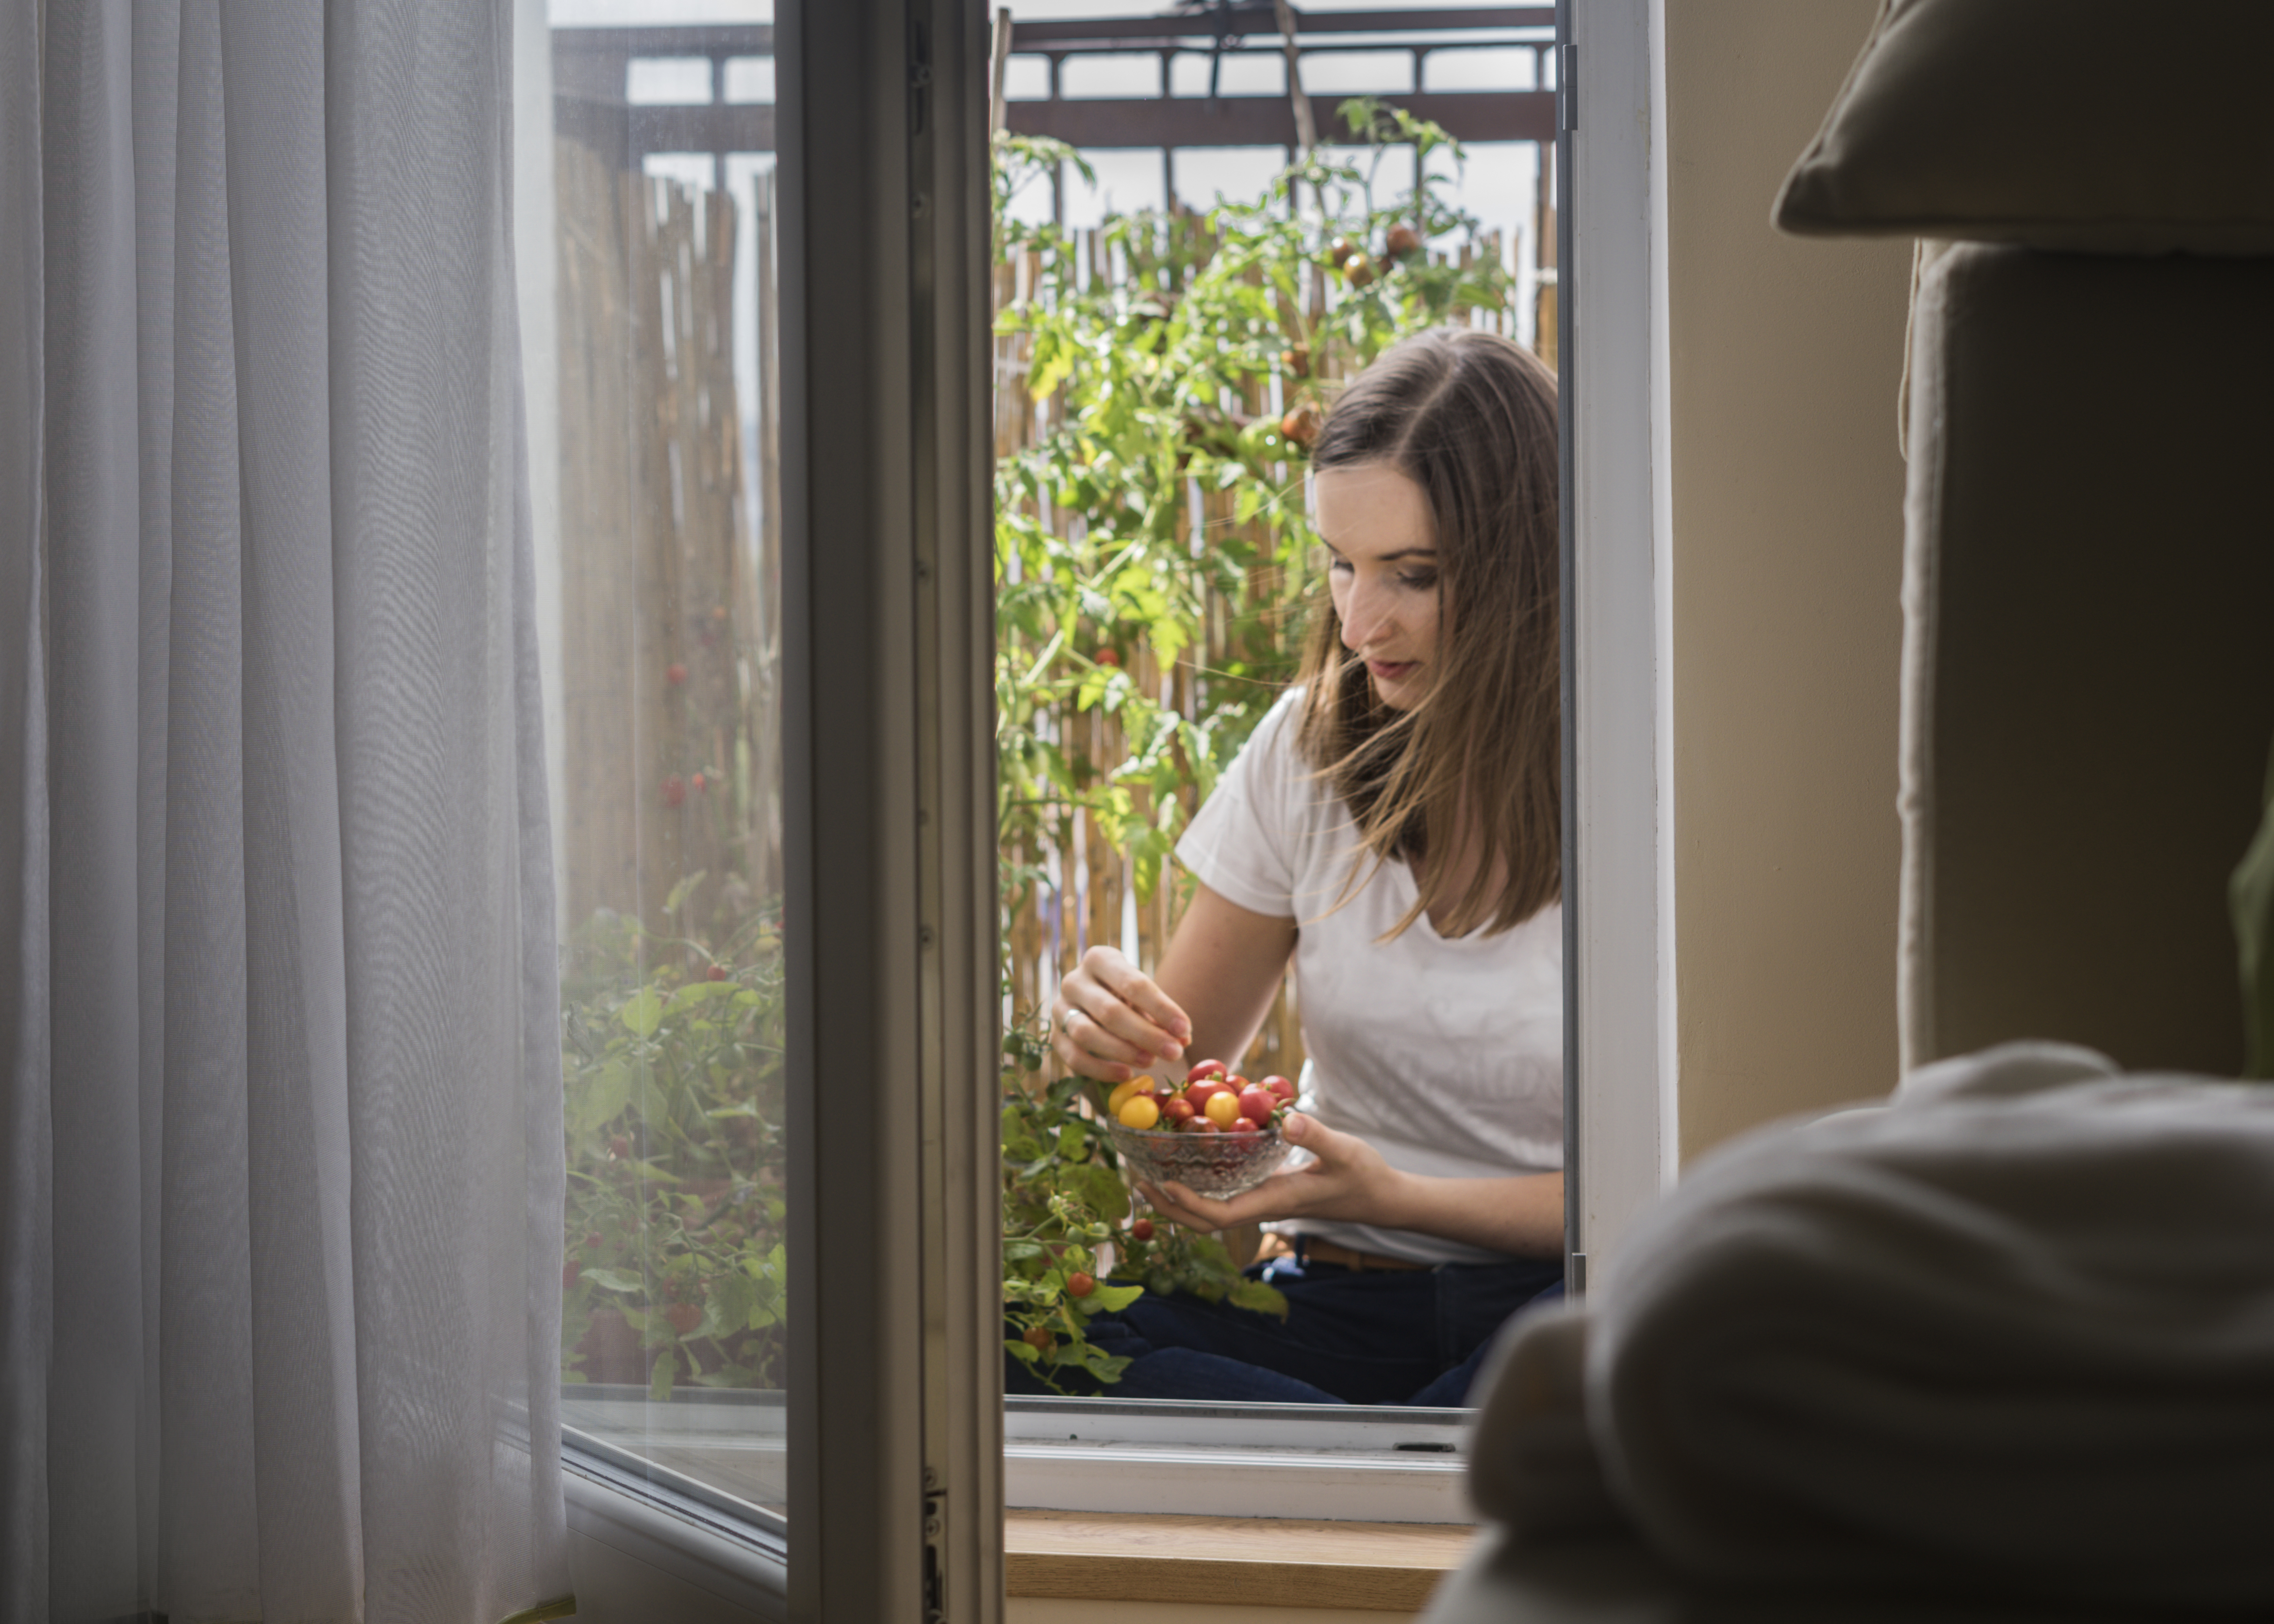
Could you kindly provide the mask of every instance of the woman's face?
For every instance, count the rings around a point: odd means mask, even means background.
[[[1329,554],[1330,591],[1344,644],[1366,661],[1376,695],[1389,708],[1403,710],[1416,704],[1432,680],[1440,619],[1439,581],[1434,523],[1426,494],[1414,480],[1385,463],[1373,462],[1320,470],[1314,480],[1314,519]]]

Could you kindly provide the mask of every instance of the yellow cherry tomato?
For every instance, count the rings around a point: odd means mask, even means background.
[[[1118,1117],[1123,1105],[1136,1094],[1148,1091],[1152,1080],[1148,1076],[1140,1075],[1118,1085],[1109,1097],[1108,1114]]]
[[[1123,1102],[1117,1114],[1117,1119],[1123,1127],[1141,1131],[1153,1129],[1160,1117],[1160,1107],[1149,1094],[1138,1094]]]
[[[1204,1115],[1220,1129],[1227,1128],[1240,1114],[1238,1098],[1230,1093],[1219,1093],[1210,1096],[1203,1108]]]

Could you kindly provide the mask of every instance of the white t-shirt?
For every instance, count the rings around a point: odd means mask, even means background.
[[[1365,1138],[1397,1169],[1419,1174],[1474,1177],[1556,1171],[1562,1166],[1562,928],[1559,905],[1496,936],[1441,937],[1424,914],[1396,940],[1379,942],[1418,896],[1410,867],[1363,857],[1365,884],[1339,907],[1360,845],[1346,807],[1301,757],[1296,745],[1301,689],[1288,692],[1260,724],[1177,846],[1177,856],[1201,883],[1242,908],[1299,921],[1295,959],[1300,1021],[1307,1057],[1300,1084],[1302,1109],[1330,1126]],[[1502,1255],[1433,1236],[1307,1218],[1271,1227],[1313,1234],[1356,1249],[1427,1263],[1493,1261]]]

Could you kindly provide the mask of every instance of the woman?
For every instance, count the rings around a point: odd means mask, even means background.
[[[1434,330],[1385,352],[1337,402],[1313,451],[1313,513],[1329,561],[1329,603],[1307,644],[1299,682],[1261,722],[1177,848],[1198,883],[1154,979],[1111,948],[1092,948],[1062,985],[1052,1011],[1056,1051],[1071,1070],[1105,1083],[1246,1052],[1292,959],[1309,1060],[1287,1135],[1312,1161],[1227,1202],[1172,1184],[1142,1192],[1169,1219],[1203,1229],[1280,1220],[1267,1276],[1290,1298],[1288,1320],[1151,1295],[1128,1312],[1126,1395],[1458,1403],[1490,1335],[1511,1312],[1561,1283],[1562,1248],[1557,425],[1555,378],[1517,344],[1480,331]]]

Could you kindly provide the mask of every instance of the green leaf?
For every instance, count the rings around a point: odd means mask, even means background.
[[[644,1297],[647,1290],[647,1282],[638,1276],[606,1267],[588,1267],[583,1271],[581,1279],[608,1291]]]
[[[1226,1297],[1233,1305],[1254,1312],[1269,1314],[1284,1321],[1288,1318],[1289,1305],[1284,1293],[1261,1281],[1244,1279],[1229,1289]]]
[[[666,1006],[666,1012],[676,1013],[709,1000],[733,997],[738,990],[737,984],[730,981],[715,981],[704,980],[689,983],[674,993]]]
[[[1130,1208],[1128,1192],[1118,1171],[1096,1161],[1066,1167],[1064,1176],[1065,1187],[1101,1218],[1110,1222],[1118,1222],[1127,1217]]]
[[[651,1402],[667,1402],[671,1397],[677,1372],[677,1358],[674,1350],[667,1348],[659,1353],[652,1371],[651,1383]]]
[[[621,1113],[629,1102],[631,1086],[630,1068],[623,1060],[614,1059],[585,1071],[577,1072],[568,1088],[566,1109],[567,1126],[571,1137],[580,1138],[594,1132]]]
[[[1144,1288],[1141,1285],[1118,1286],[1101,1282],[1082,1305],[1085,1312],[1090,1313],[1117,1312],[1126,1309],[1144,1295]]]
[[[670,914],[677,914],[689,894],[706,876],[706,870],[697,870],[685,876],[672,887],[664,903],[664,912]]]
[[[644,987],[625,1004],[618,1014],[623,1025],[642,1038],[652,1036],[660,1025],[665,1009],[664,1001],[652,988]]]

